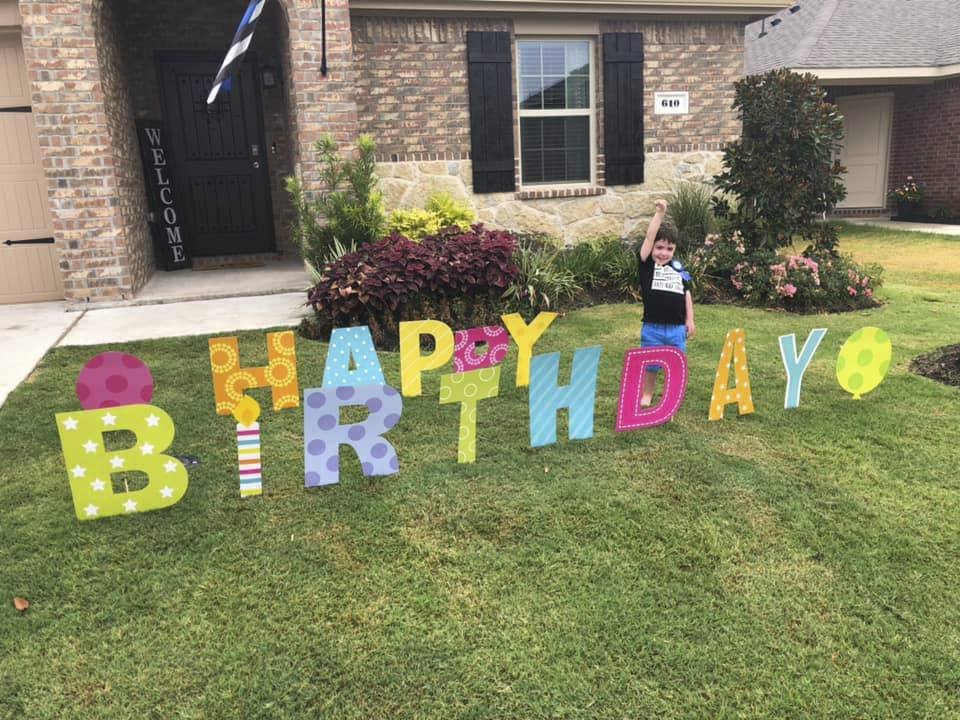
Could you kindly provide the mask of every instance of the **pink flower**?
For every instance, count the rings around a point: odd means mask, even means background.
[[[778,289],[781,296],[789,298],[793,298],[796,294],[797,290],[796,286],[790,283],[787,283]]]
[[[869,298],[873,296],[873,291],[868,288],[864,291],[864,295]]]
[[[856,296],[857,292],[856,288],[849,286],[847,288],[848,293],[852,296]]]
[[[869,278],[870,277],[866,276],[862,278],[861,286],[865,288],[867,287],[869,280]]]
[[[781,278],[785,277],[786,273],[786,268],[784,264],[780,263],[780,264],[771,265],[770,268],[775,278]]]

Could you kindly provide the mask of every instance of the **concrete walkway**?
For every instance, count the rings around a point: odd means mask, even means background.
[[[925,223],[918,223],[895,221],[883,218],[874,219],[868,218],[839,218],[851,224],[873,226],[888,230],[892,230],[929,233],[947,235],[960,236],[960,225]]]
[[[58,346],[107,344],[166,337],[213,334],[281,326],[296,326],[310,311],[304,306],[309,278],[300,264],[276,264],[263,268],[157,273],[141,294],[133,300],[110,307],[97,306],[79,310],[62,302],[37,303],[0,306],[0,407],[11,391],[28,377],[50,348]],[[233,287],[233,294],[254,293],[241,297],[217,297]],[[198,300],[198,296],[219,298]],[[293,288],[297,292],[282,292]]]

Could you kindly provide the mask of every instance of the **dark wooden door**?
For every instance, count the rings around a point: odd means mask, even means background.
[[[162,56],[158,58],[164,123],[168,130],[177,195],[187,218],[193,256],[208,256],[273,252],[275,245],[261,115],[253,62],[244,62],[229,92],[222,91],[214,104],[208,108],[206,99],[222,58],[191,59]]]

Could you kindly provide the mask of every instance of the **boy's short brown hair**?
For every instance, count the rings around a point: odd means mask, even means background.
[[[666,221],[661,224],[658,230],[655,240],[657,241],[661,240],[666,241],[676,246],[679,246],[679,232],[675,225]]]

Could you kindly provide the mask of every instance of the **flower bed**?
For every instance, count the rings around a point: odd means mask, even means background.
[[[454,227],[415,242],[395,233],[379,241],[366,244],[326,265],[320,273],[319,282],[308,292],[308,302],[316,312],[317,324],[309,334],[325,338],[333,327],[369,325],[378,344],[387,347],[396,347],[399,322],[429,317],[460,327],[480,326],[498,318],[504,293],[519,273],[513,259],[518,246],[513,235],[503,231],[486,229],[479,223],[466,232]]]

